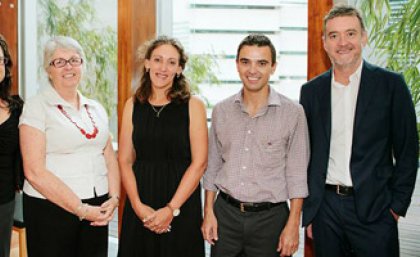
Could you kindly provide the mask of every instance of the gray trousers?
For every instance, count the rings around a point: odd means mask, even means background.
[[[10,255],[10,248],[12,232],[13,221],[13,217],[15,205],[15,201],[14,200],[12,201],[4,204],[0,204],[0,257],[9,257]]]
[[[237,208],[231,205],[219,196],[215,203],[214,210],[218,223],[218,241],[211,248],[211,257],[278,257],[279,253],[276,251],[278,244],[279,237],[287,221],[289,214],[289,209],[287,204],[281,205],[270,209],[257,212],[249,212],[243,213]]]

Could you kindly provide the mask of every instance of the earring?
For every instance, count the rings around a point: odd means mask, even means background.
[[[178,72],[176,76],[177,78],[178,79],[179,79],[181,74],[179,73]]]
[[[149,73],[150,68],[146,68],[145,72],[148,73]]]

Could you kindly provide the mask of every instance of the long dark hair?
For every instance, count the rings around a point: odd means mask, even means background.
[[[140,73],[141,77],[139,86],[135,93],[135,99],[143,103],[147,101],[150,97],[152,93],[151,81],[149,72],[146,71],[144,64],[145,60],[149,60],[151,57],[153,51],[158,47],[162,45],[171,45],[176,49],[180,56],[179,60],[179,64],[182,68],[184,70],[188,58],[182,46],[178,40],[164,36],[161,36],[153,40],[147,42],[139,48],[138,53],[138,60],[140,64]],[[191,95],[189,84],[183,73],[179,75],[175,76],[172,87],[168,90],[167,95],[170,100],[179,103],[186,102],[190,99]]]
[[[11,72],[13,64],[8,47],[7,43],[3,36],[0,33],[0,46],[3,51],[4,57],[4,58],[8,60],[4,65],[5,67],[5,75],[4,79],[0,82],[0,99],[4,101],[8,104],[9,110],[12,111],[16,109],[21,109],[22,105],[22,100],[18,97],[13,97],[10,95],[12,83],[12,76]]]

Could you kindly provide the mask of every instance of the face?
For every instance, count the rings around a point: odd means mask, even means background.
[[[0,64],[0,82],[2,82],[4,80],[5,76],[5,64]],[[2,48],[0,46],[0,58],[4,58],[4,53]]]
[[[51,80],[52,84],[56,89],[65,88],[77,88],[81,78],[82,70],[82,65],[77,66],[73,66],[67,62],[64,67],[58,68],[51,65],[47,68],[47,72],[50,80]],[[54,53],[52,57],[51,61],[53,61],[60,58],[65,60],[69,60],[73,58],[81,58],[79,54],[74,50],[66,49],[62,49],[58,48]]]
[[[271,63],[271,52],[269,47],[267,46],[260,47],[256,46],[250,46],[244,45],[240,51],[238,58],[236,62],[237,70],[239,74],[241,80],[244,86],[244,90],[252,92],[256,92],[261,91],[264,87],[268,86],[269,79],[271,75],[275,72],[276,64]]]
[[[326,23],[325,33],[323,37],[324,48],[330,58],[332,63],[335,68],[350,68],[355,70],[360,65],[362,58],[362,48],[367,44],[367,36],[366,32],[362,30],[359,20],[356,16],[344,16],[342,17],[337,17],[330,20]]]
[[[175,47],[171,45],[161,45],[156,48],[152,51],[150,59],[146,59],[145,63],[145,67],[149,72],[150,77],[153,88],[165,89],[171,87],[173,83],[174,77],[182,72],[182,68],[179,63],[180,55]]]

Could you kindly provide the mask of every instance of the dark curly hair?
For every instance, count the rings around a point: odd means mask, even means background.
[[[4,79],[0,82],[0,99],[4,101],[8,104],[10,112],[11,111],[15,109],[20,109],[22,106],[22,102],[19,97],[13,97],[10,95],[11,91],[12,81],[12,76],[11,72],[13,64],[7,43],[4,37],[0,34],[0,46],[3,51],[4,56],[8,61],[4,64],[5,68],[5,75]]]
[[[170,38],[166,36],[161,36],[157,38],[147,42],[138,49],[137,54],[138,60],[140,64],[140,84],[138,88],[135,93],[135,99],[143,103],[149,100],[152,93],[152,89],[150,75],[146,70],[145,65],[145,60],[150,60],[153,51],[158,47],[162,45],[171,45],[176,49],[180,56],[179,61],[179,65],[184,69],[188,59],[184,49],[179,41],[173,38]],[[190,99],[191,95],[190,87],[188,82],[183,73],[179,75],[174,77],[173,85],[168,90],[167,95],[170,100],[177,103],[186,102]]]

